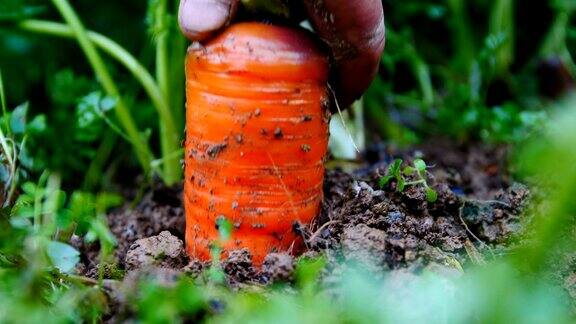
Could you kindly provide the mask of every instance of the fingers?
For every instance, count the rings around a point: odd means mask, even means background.
[[[377,72],[381,55],[384,48],[385,38],[384,15],[381,0],[304,0],[309,17],[317,33],[331,47],[336,66],[333,85],[337,94],[340,107],[346,107],[361,96],[371,83]]]
[[[206,39],[214,32],[228,24],[236,12],[239,0],[181,0],[179,8],[179,24],[182,31],[187,38],[194,41],[200,41]]]
[[[336,64],[333,85],[338,95],[339,103],[343,108],[361,96],[373,79],[377,71],[381,54],[384,47],[384,18],[381,0],[304,0],[305,6],[311,21],[320,37],[331,47]],[[199,41],[206,39],[219,29],[228,24],[234,15],[238,6],[239,0],[181,0],[179,11],[179,23],[183,32],[189,39]]]

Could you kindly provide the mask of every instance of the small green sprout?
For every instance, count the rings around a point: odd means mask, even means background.
[[[228,241],[231,237],[233,227],[231,222],[226,218],[222,215],[216,219],[216,225],[218,229],[219,235],[220,240],[224,243]]]
[[[208,271],[208,276],[211,281],[217,283],[225,283],[225,275],[222,268],[220,261],[220,257],[223,249],[223,246],[231,237],[233,227],[231,222],[222,215],[216,219],[216,226],[218,230],[219,234],[219,240],[212,242],[210,249],[212,261],[212,263]]]
[[[427,201],[431,203],[437,201],[438,195],[436,191],[427,184],[426,177],[426,170],[428,167],[423,159],[418,159],[414,160],[413,165],[402,168],[403,159],[396,159],[393,163],[389,165],[386,175],[380,178],[379,183],[381,189],[393,180],[396,180],[396,190],[402,193],[407,186],[423,185]],[[417,179],[408,182],[405,177],[412,177]]]

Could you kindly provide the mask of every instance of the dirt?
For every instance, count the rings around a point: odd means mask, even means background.
[[[185,221],[184,211],[180,197],[182,193],[180,189],[171,189],[161,188],[156,189],[145,195],[141,203],[135,208],[126,208],[108,215],[109,226],[113,234],[118,240],[118,245],[116,251],[116,257],[120,260],[124,260],[127,253],[133,243],[137,240],[156,235],[163,231],[168,231],[173,235],[183,240],[184,233]]]
[[[280,282],[289,282],[293,280],[293,276],[295,267],[295,262],[294,257],[286,253],[270,253],[265,259],[262,268],[261,277],[263,282],[269,283]]]
[[[257,276],[257,272],[252,263],[252,258],[249,251],[246,249],[241,249],[239,250],[231,251],[226,259],[222,263],[222,267],[227,276],[228,281],[230,285],[232,285],[237,282],[241,282],[256,281]]]
[[[355,262],[359,262],[366,265],[378,267],[386,264],[386,249],[388,246],[387,237],[385,232],[377,229],[372,228],[364,224],[359,224],[344,229],[341,238],[342,252],[346,261]]]
[[[206,153],[210,159],[214,159],[222,152],[227,148],[228,144],[225,142],[223,143],[215,144],[208,147],[208,148],[206,151]]]
[[[131,270],[153,266],[176,269],[181,268],[188,263],[182,240],[174,236],[169,231],[163,231],[158,235],[137,240],[134,244],[132,244],[126,254],[124,262],[127,270]]]
[[[416,273],[425,268],[439,271],[459,273],[468,263],[483,263],[493,249],[503,248],[506,242],[521,230],[522,212],[530,195],[526,187],[511,181],[506,170],[506,148],[492,148],[484,146],[459,147],[440,141],[413,150],[405,151],[377,145],[369,149],[362,163],[349,173],[337,168],[326,171],[322,213],[311,227],[297,227],[308,248],[307,254],[324,254],[328,262],[323,278],[327,283],[340,273],[345,261],[359,262],[376,275],[392,271]],[[183,247],[184,219],[180,189],[156,188],[147,193],[136,207],[127,206],[108,215],[110,229],[119,242],[112,263],[104,266],[126,272],[125,282],[152,271],[198,277],[211,265],[186,258]],[[284,253],[270,253],[260,269],[254,268],[248,250],[232,251],[220,265],[230,286],[241,287],[247,284],[263,285],[293,281],[297,257]],[[402,192],[398,192],[394,181],[383,188],[379,188],[378,181],[386,172],[388,165],[396,158],[402,158],[407,165],[417,158],[422,158],[431,166],[427,171],[427,183],[439,194],[436,202],[428,202],[424,185],[410,185]],[[97,247],[74,242],[83,251],[80,273],[93,278],[98,275]],[[574,277],[566,280],[566,287],[574,287]],[[104,277],[112,277],[114,270],[104,271]]]

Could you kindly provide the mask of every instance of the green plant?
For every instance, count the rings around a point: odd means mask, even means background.
[[[407,186],[414,186],[421,185],[424,189],[427,201],[431,203],[435,202],[437,200],[438,196],[436,191],[428,185],[426,178],[426,170],[428,167],[422,159],[417,159],[413,161],[413,165],[402,168],[403,159],[397,159],[389,165],[386,173],[379,181],[379,186],[383,188],[392,181],[396,180],[396,191],[403,192]],[[406,177],[414,178],[414,180],[407,179]]]
[[[552,80],[541,80],[536,71],[537,64],[542,57],[559,57],[574,74],[569,45],[570,18],[572,13],[570,2],[560,1],[541,2],[528,8],[522,7],[532,19],[519,14],[516,2],[511,0],[479,1],[468,2],[457,0],[442,1],[429,0],[411,3],[401,6],[385,0],[387,23],[387,47],[381,61],[381,73],[365,96],[367,116],[383,137],[397,143],[406,145],[439,135],[449,137],[462,142],[478,140],[494,143],[521,143],[532,133],[539,130],[546,117],[544,112],[547,102],[537,94],[538,83],[556,81]],[[526,22],[538,19],[542,32],[530,38],[516,30],[534,28]],[[549,8],[553,8],[556,18],[549,21],[540,16]],[[440,35],[452,35],[447,43]]]
[[[0,189],[1,207],[5,208],[13,204],[15,196],[15,192],[22,180],[27,177],[27,172],[33,168],[34,164],[34,159],[29,152],[28,137],[42,132],[46,127],[45,115],[38,115],[30,121],[28,121],[28,115],[29,105],[25,103],[15,108],[13,111],[9,112],[6,105],[4,85],[1,70],[0,72],[0,104],[2,111],[0,130]]]
[[[576,5],[572,1],[558,0],[550,1],[555,12],[554,22],[551,26],[545,38],[542,43],[539,54],[541,57],[548,58],[556,55],[560,57],[564,63],[568,65],[568,67],[572,73],[576,73],[576,66],[572,54],[568,47],[567,34],[570,29],[570,21],[576,9]]]
[[[166,183],[171,185],[179,181],[181,176],[179,139],[182,125],[183,69],[181,65],[183,61],[185,41],[175,26],[175,19],[168,9],[175,7],[166,0],[151,1],[149,5],[148,21],[152,35],[156,42],[156,72],[155,79],[138,60],[120,45],[105,36],[85,29],[84,24],[67,0],[54,0],[53,3],[66,21],[66,25],[49,21],[19,19],[15,24],[23,30],[35,33],[76,39],[105,92],[115,103],[113,108],[120,127],[114,129],[134,147],[134,151],[145,173],[157,172]],[[159,116],[159,135],[162,153],[159,159],[155,159],[147,137],[138,129],[136,121],[126,96],[121,94],[120,87],[113,76],[97,49],[103,50],[126,68],[140,84],[146,92]]]
[[[207,293],[192,280],[188,278],[180,278],[177,282],[170,286],[162,285],[154,281],[146,280],[139,283],[138,294],[134,299],[139,317],[143,322],[152,323],[163,323],[182,322],[187,319],[196,317],[208,308],[208,302]]]
[[[221,264],[221,260],[223,248],[223,245],[230,240],[233,230],[233,226],[231,222],[222,216],[217,219],[215,226],[217,227],[219,235],[219,239],[211,243],[210,251],[211,257],[211,264],[207,272],[208,279],[212,282],[219,284],[223,284],[225,281],[225,275],[222,268]]]
[[[0,270],[0,316],[9,321],[35,321],[48,318],[58,321],[71,320],[82,318],[99,318],[106,305],[104,291],[92,288],[102,284],[102,273],[99,281],[75,275],[75,268],[80,259],[79,251],[67,242],[73,232],[89,242],[99,241],[101,248],[101,262],[107,259],[111,254],[115,241],[107,228],[106,222],[103,216],[109,207],[118,205],[121,200],[116,196],[107,194],[93,195],[75,191],[68,200],[66,193],[60,189],[60,176],[44,172],[37,182],[25,182],[22,186],[22,191],[13,207],[0,217],[2,228],[0,232]],[[71,304],[82,305],[82,310],[71,311],[68,306]],[[51,311],[44,307],[49,303]]]

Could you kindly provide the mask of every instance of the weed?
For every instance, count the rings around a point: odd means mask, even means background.
[[[221,263],[222,248],[225,243],[230,240],[232,233],[233,228],[232,223],[223,216],[217,217],[216,224],[215,224],[218,229],[219,239],[211,243],[210,254],[211,252],[211,265],[207,272],[208,278],[211,282],[221,284],[225,282],[225,275],[222,268]]]
[[[397,183],[395,189],[399,192],[403,192],[407,186],[414,186],[421,185],[424,189],[427,201],[431,203],[436,202],[438,196],[436,191],[428,185],[426,178],[426,170],[428,167],[423,159],[417,159],[413,161],[413,165],[402,168],[403,159],[397,159],[389,165],[387,172],[379,181],[379,185],[382,189],[393,180]],[[407,179],[406,177],[414,178],[414,180]]]

